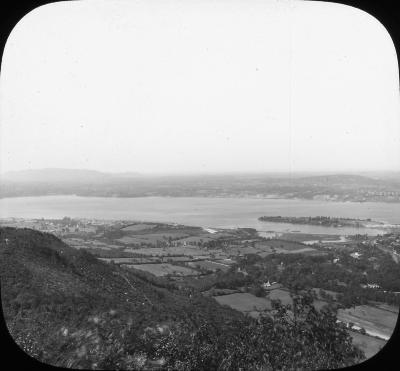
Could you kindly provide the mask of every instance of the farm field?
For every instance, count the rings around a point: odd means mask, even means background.
[[[258,297],[250,293],[236,293],[232,294],[219,296],[214,297],[217,302],[223,305],[227,305],[234,309],[242,312],[263,311],[272,309],[271,303],[269,299]]]
[[[139,245],[143,243],[152,245],[156,245],[157,243],[164,242],[168,241],[168,239],[177,240],[183,241],[188,238],[190,239],[194,239],[194,241],[200,241],[202,238],[205,241],[208,237],[190,237],[190,235],[184,231],[173,231],[175,230],[167,231],[141,231],[139,230],[134,233],[125,232],[125,235],[115,240],[120,243],[128,245]]]
[[[148,240],[144,238],[138,237],[129,236],[125,236],[115,240],[117,241],[117,242],[128,245],[139,245],[142,243],[146,243]]]
[[[288,251],[297,250],[304,248],[304,245],[298,242],[293,241],[279,240],[270,240],[264,243],[270,247],[277,249],[278,248],[283,249]]]
[[[89,240],[77,238],[68,238],[64,239],[64,241],[71,246],[77,249],[91,248],[107,250],[118,248],[120,248],[120,246],[113,244],[105,243],[101,241],[97,240]]]
[[[284,240],[288,240],[292,241],[303,242],[313,240],[319,241],[319,240],[328,242],[329,241],[334,241],[338,240],[338,235],[320,234],[297,233],[284,233],[279,237]]]
[[[316,249],[305,245],[290,241],[272,240],[265,242],[260,242],[255,244],[255,248],[259,251],[257,253],[262,257],[275,253],[282,253],[286,254],[293,253],[313,253],[318,251]]]
[[[278,253],[290,254],[305,253],[316,253],[321,254],[321,252],[316,251],[316,249],[309,247],[303,247],[305,248],[301,248],[294,250],[289,250],[277,248],[276,251]]]
[[[363,335],[357,332],[351,331],[349,331],[350,334],[353,340],[353,344],[354,344],[364,351],[365,354],[367,359],[373,356],[379,352],[379,350],[383,348],[387,341],[379,339],[367,335]]]
[[[399,312],[399,308],[393,305],[390,305],[385,303],[377,302],[372,302],[373,306],[377,307],[377,308],[392,312],[396,314],[396,316]]]
[[[279,299],[283,305],[287,305],[288,304],[292,305],[293,301],[290,295],[290,292],[286,289],[279,288],[270,291],[267,297],[270,300],[275,300]],[[319,310],[324,306],[328,303],[327,302],[322,300],[315,299],[313,302],[314,307],[318,310]]]
[[[297,245],[296,250],[292,246],[288,249],[285,247],[277,247],[269,246],[264,244],[260,244],[253,247],[233,247],[229,249],[229,253],[235,255],[240,254],[244,255],[249,254],[257,254],[263,257],[275,253],[282,253],[286,254],[295,253],[320,253],[314,248],[302,245]]]
[[[234,246],[230,246],[228,250],[229,254],[232,255],[237,255],[254,254],[258,254],[261,250],[258,249],[253,247],[245,247],[247,246],[240,247]]]
[[[183,244],[185,243],[190,244],[194,244],[210,242],[211,241],[216,239],[213,237],[204,236],[200,235],[201,236],[193,236],[185,237],[176,241],[177,242],[179,242]]]
[[[231,268],[228,265],[211,261],[206,260],[204,261],[198,261],[189,263],[189,265],[193,267],[197,267],[201,269],[204,269],[212,271],[220,270],[223,271],[227,271]]]
[[[124,231],[134,232],[148,230],[155,228],[158,225],[154,224],[143,223],[139,223],[137,224],[129,225],[123,228],[120,229]]]
[[[387,340],[391,337],[397,321],[398,314],[387,310],[382,309],[369,305],[361,305],[354,308],[344,309],[340,309],[338,312],[338,320],[349,323],[350,322],[354,323],[354,325],[364,328],[370,335],[377,336]]]
[[[228,258],[225,259],[217,260],[214,261],[221,263],[229,265],[235,264],[236,262],[235,260]]]
[[[241,293],[237,291],[239,290],[233,289],[223,289],[213,288],[211,289],[203,292],[203,295],[208,296],[217,296],[228,295],[236,293]]]
[[[188,262],[193,260],[188,256],[164,256],[160,259],[164,262]]]
[[[164,276],[169,274],[173,276],[199,275],[200,273],[196,270],[180,266],[178,266],[166,263],[160,264],[141,264],[127,265],[127,267],[145,271],[155,275],[156,276]]]
[[[296,254],[300,253],[309,254],[321,254],[321,252],[316,250],[316,249],[309,247],[305,247],[297,250],[288,250],[280,248],[275,248],[275,251],[265,251],[258,254],[262,257],[265,257],[269,255],[274,253],[289,254]]]
[[[279,289],[279,288],[270,291],[266,297],[257,297],[250,293],[235,293],[226,295],[217,295],[213,297],[221,304],[225,304],[239,311],[246,313],[252,312],[252,316],[258,316],[260,312],[268,311],[272,309],[271,300],[280,300],[283,305],[292,305],[293,302],[289,292],[285,289]],[[319,310],[328,303],[321,300],[314,300],[314,307]],[[214,292],[218,294],[218,291],[214,291]],[[254,314],[258,312],[258,315]]]
[[[83,244],[81,245],[72,245],[74,248],[79,249],[94,249],[99,250],[97,249],[104,250],[110,250],[114,249],[110,246],[105,245],[91,244]]]
[[[99,258],[99,259],[108,263],[113,261],[116,264],[133,264],[138,263],[139,259],[141,261],[151,262],[152,261],[148,259],[138,258],[127,258],[121,257],[123,258]]]
[[[181,256],[205,256],[206,259],[210,255],[205,255],[207,252],[204,250],[199,248],[187,246],[186,247],[182,246],[176,247],[178,246],[172,246],[170,247],[157,247],[139,248],[135,249],[131,248],[127,248],[123,251],[130,252],[144,255],[153,256],[163,256],[167,257],[168,255]]]
[[[141,257],[123,257],[119,258],[101,258],[99,259],[108,263],[113,261],[116,264],[140,264],[159,263],[168,262],[167,259],[160,258],[156,257],[145,257],[147,258]]]

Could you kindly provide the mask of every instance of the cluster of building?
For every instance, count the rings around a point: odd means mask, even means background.
[[[99,226],[110,225],[110,222],[101,221],[89,219],[73,219],[66,217],[62,219],[30,219],[12,218],[0,219],[0,225],[18,228],[29,228],[44,232],[51,233],[59,237],[63,237],[65,234],[76,233],[96,233]]]

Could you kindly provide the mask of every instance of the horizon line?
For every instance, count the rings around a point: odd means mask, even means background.
[[[367,173],[399,173],[400,169],[347,169],[339,170],[341,169],[327,170],[318,169],[308,170],[283,170],[279,169],[263,170],[224,170],[216,171],[218,170],[208,171],[149,171],[124,170],[116,171],[91,169],[89,168],[75,168],[53,167],[44,167],[42,168],[29,168],[14,170],[0,171],[0,176],[6,175],[12,173],[48,171],[81,171],[94,172],[102,174],[111,175],[132,174],[140,176],[157,176],[180,175],[236,175],[286,174],[302,174],[307,173],[311,174],[315,173],[332,174],[344,174]]]

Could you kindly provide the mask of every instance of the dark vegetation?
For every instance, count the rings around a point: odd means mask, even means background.
[[[400,291],[400,270],[389,254],[375,249],[373,251],[367,250],[357,259],[350,256],[348,251],[341,251],[329,252],[324,255],[286,254],[272,254],[262,258],[255,254],[249,254],[239,261],[239,267],[249,272],[246,277],[238,273],[231,272],[219,278],[219,286],[234,289],[248,282],[258,285],[267,280],[279,282],[292,291],[297,292],[317,287],[326,290],[338,292],[337,302],[344,307],[350,307],[365,304],[372,300],[400,306],[400,295],[396,293]],[[233,273],[243,280],[237,286],[232,278]],[[379,285],[378,289],[365,287],[369,282]]]
[[[275,302],[271,316],[263,316],[257,321],[202,295],[195,288],[180,288],[162,279],[102,262],[86,251],[71,248],[52,235],[27,229],[0,228],[0,253],[1,297],[4,316],[11,335],[24,351],[43,362],[63,367],[97,369],[177,369],[183,370],[294,369],[320,369],[335,368],[357,363],[364,355],[352,345],[351,339],[343,325],[336,323],[336,313],[328,308],[318,311],[313,308],[311,296],[297,296],[292,307]]]
[[[338,218],[326,216],[306,217],[293,217],[271,216],[263,216],[258,218],[258,220],[266,222],[270,222],[285,223],[305,225],[317,225],[333,227],[347,226],[358,227],[362,227],[366,223],[371,222],[371,219],[364,219]]]

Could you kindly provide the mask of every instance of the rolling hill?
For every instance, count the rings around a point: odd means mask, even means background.
[[[180,324],[193,329],[198,327],[200,322],[205,319],[220,328],[231,320],[243,318],[240,313],[220,306],[214,301],[199,294],[180,291],[161,282],[150,282],[130,271],[102,262],[87,252],[73,249],[52,235],[26,229],[0,228],[0,263],[2,303],[4,316],[11,335],[25,351],[44,362],[65,367],[88,366],[86,357],[79,356],[85,348],[87,352],[97,353],[98,365],[116,367],[116,362],[111,360],[113,353],[127,346],[126,341],[141,347],[140,335],[144,335],[146,327],[153,329],[163,325]]]
[[[362,175],[358,174],[336,174],[314,175],[301,173],[287,174],[221,174],[139,174],[134,172],[116,173],[109,173],[90,170],[64,169],[38,169],[32,170],[9,172],[0,175],[0,198],[11,197],[58,195],[71,195],[97,197],[145,197],[149,196],[174,197],[244,197],[252,196],[263,197],[312,199],[321,197],[338,201],[353,201],[400,202],[400,184],[397,178],[388,178],[381,174]]]

